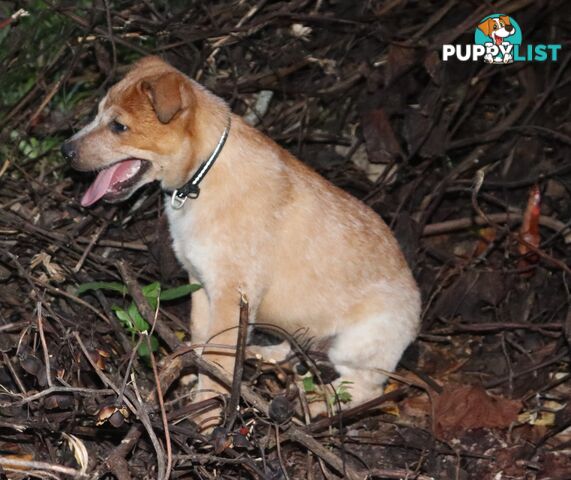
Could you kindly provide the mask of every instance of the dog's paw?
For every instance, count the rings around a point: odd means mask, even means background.
[[[196,374],[192,373],[191,374],[183,375],[180,379],[180,384],[184,387],[189,387],[197,383],[198,377]]]
[[[208,377],[203,375],[199,375],[198,380],[193,390],[193,404],[196,408],[192,418],[201,433],[207,435],[216,427],[224,424],[224,405],[227,403],[223,400],[228,394],[227,390],[219,384]]]

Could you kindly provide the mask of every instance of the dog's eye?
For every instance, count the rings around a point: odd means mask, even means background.
[[[494,24],[493,26],[493,30],[497,30],[498,28],[497,24]]]
[[[116,120],[113,120],[109,125],[110,129],[115,133],[120,133],[124,132],[129,129],[128,128],[127,126],[123,124]]]

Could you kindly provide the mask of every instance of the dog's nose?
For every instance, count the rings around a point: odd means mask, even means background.
[[[511,25],[507,25],[506,24],[505,29],[508,33],[513,31],[514,29],[515,28]]]
[[[61,147],[61,152],[65,159],[69,161],[71,161],[75,159],[76,155],[76,151],[75,147],[73,143],[68,141],[68,142],[63,143]]]

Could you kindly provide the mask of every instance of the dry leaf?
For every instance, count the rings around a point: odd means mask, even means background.
[[[85,443],[77,437],[73,435],[65,433],[62,433],[63,438],[66,440],[69,446],[72,451],[75,458],[80,467],[80,472],[86,475],[89,462],[89,455]]]
[[[534,247],[538,247],[541,240],[539,228],[539,222],[541,206],[541,194],[538,186],[534,185],[530,191],[527,205],[520,230],[521,239],[526,243],[520,243],[518,247],[519,252],[522,256],[519,262],[519,268],[524,269],[537,263],[539,259],[538,255],[533,253],[533,249],[528,244]]]
[[[31,259],[30,264],[32,270],[36,268],[40,265],[42,265],[46,271],[50,279],[57,283],[62,283],[66,279],[63,268],[56,263],[52,261],[52,256],[44,252],[40,252]],[[40,278],[43,280],[41,281],[46,281],[47,279]],[[44,277],[44,275],[40,275],[40,277]]]
[[[489,395],[482,386],[470,385],[455,385],[446,387],[442,394],[435,398],[435,433],[439,438],[448,439],[453,437],[466,430],[481,428],[506,428],[513,422],[517,420],[517,415],[522,405],[520,401],[507,399],[502,397]]]

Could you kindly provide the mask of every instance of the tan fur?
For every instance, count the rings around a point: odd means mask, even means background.
[[[205,287],[193,295],[191,326],[193,343],[236,344],[239,292],[246,293],[250,303],[251,321],[274,323],[292,332],[302,328],[316,338],[333,337],[329,355],[344,380],[355,382],[349,390],[356,404],[380,394],[385,375],[379,369],[392,372],[405,348],[414,338],[418,330],[420,303],[418,290],[393,235],[381,218],[361,202],[329,183],[263,134],[232,114],[232,125],[228,139],[218,160],[202,182],[200,198],[187,201],[181,210],[166,207],[177,257],[189,273],[191,280],[200,282]],[[73,166],[85,170],[101,168],[126,157],[142,158],[151,162],[151,168],[134,188],[153,180],[159,180],[165,190],[180,187],[212,152],[226,125],[229,108],[224,102],[156,57],[149,57],[139,62],[123,80],[113,87],[101,104],[99,114],[95,121],[71,139],[79,152]],[[231,350],[209,347],[202,354],[231,372],[234,362]],[[117,114],[130,131],[120,135],[110,133],[107,124]],[[200,375],[199,388],[221,392],[224,388]],[[149,93],[149,88],[174,90],[174,97]]]

